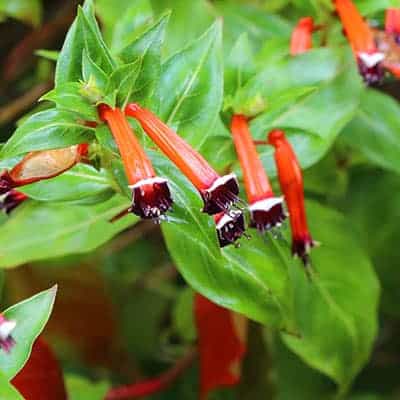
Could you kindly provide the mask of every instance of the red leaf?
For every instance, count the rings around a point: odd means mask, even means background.
[[[195,313],[198,335],[198,341],[200,361],[200,381],[201,399],[206,399],[209,391],[222,386],[228,386],[235,385],[240,382],[241,368],[241,363],[246,351],[246,337],[247,321],[245,317],[215,304],[199,294],[196,294],[195,301]]]
[[[16,387],[26,400],[65,400],[67,399],[62,372],[58,362],[48,344],[43,339],[38,338],[33,346],[31,356],[23,368],[14,378],[11,382]]]

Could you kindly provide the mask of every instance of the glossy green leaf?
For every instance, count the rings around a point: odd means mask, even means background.
[[[400,161],[399,157],[400,149],[400,121],[398,116],[400,115],[400,105],[395,99],[385,94],[372,89],[367,89],[364,93],[361,99],[361,105],[355,117],[346,127],[341,137],[357,150],[361,151],[371,162],[381,167],[400,173]]]
[[[164,55],[169,56],[179,51],[189,43],[194,40],[209,27],[215,18],[215,14],[212,5],[206,0],[191,0],[189,8],[187,2],[180,0],[152,0],[152,4],[153,8],[158,15],[168,10],[172,11],[170,21],[167,30],[167,36],[163,50]],[[188,29],[188,23],[190,20],[190,29]]]
[[[260,93],[265,97],[267,105],[266,111],[251,122],[252,133],[256,139],[265,140],[267,132],[275,128],[280,128],[285,130],[289,139],[294,146],[296,153],[303,168],[313,165],[326,153],[343,127],[351,120],[357,109],[362,91],[362,84],[354,64],[353,56],[348,52],[329,49],[317,49],[299,56],[272,63],[247,84],[242,95],[250,96],[252,94]],[[259,150],[263,161],[269,173],[273,175],[275,171],[272,147],[263,145]],[[293,90],[308,91],[307,87],[311,90],[305,96],[294,96],[293,102],[275,105],[275,100]]]
[[[102,381],[98,382],[92,382],[82,377],[75,375],[66,375],[66,383],[69,400],[103,400],[110,386],[111,385],[107,382]]]
[[[117,52],[131,40],[140,33],[145,26],[152,21],[153,13],[150,0],[137,0],[133,2],[130,0],[121,0],[117,2],[111,2],[108,0],[96,0],[95,4],[97,15],[101,22],[103,35],[112,52]]]
[[[99,91],[99,93],[105,94],[105,90],[108,84],[108,77],[106,73],[91,59],[87,51],[84,48],[82,55],[82,73],[83,79],[89,86],[93,86],[94,89]]]
[[[34,342],[44,328],[51,314],[54,303],[57,290],[57,285],[53,287],[37,294],[32,297],[14,305],[6,310],[4,314],[7,319],[16,321],[16,326],[12,333],[12,335],[16,343],[9,355],[3,352],[0,353],[0,370],[8,379],[12,379],[22,368],[28,359]]]
[[[218,247],[214,221],[213,218],[201,213],[202,202],[198,194],[184,177],[173,167],[161,158],[153,159],[161,176],[170,178],[174,203],[171,222],[162,224],[162,228],[168,249],[180,272],[192,287],[216,303],[244,314],[250,318],[292,332],[296,330],[292,319],[292,296],[287,268],[291,267],[289,253],[281,250],[274,241],[265,242],[261,236],[252,231],[252,240],[241,240],[241,248],[227,247],[222,250]]]
[[[78,82],[82,77],[81,73],[82,65],[82,54],[85,44],[83,29],[82,25],[78,19],[75,19],[67,34],[57,61],[55,76],[55,85],[56,87],[67,82]]]
[[[48,203],[39,203],[32,200],[26,202],[15,210],[9,220],[0,226],[0,238],[4,243],[0,250],[0,267],[6,268],[13,267],[28,262],[67,255],[89,252],[109,240],[119,232],[137,222],[138,218],[131,215],[125,217],[112,224],[109,220],[130,205],[127,199],[117,195],[109,200],[94,206],[71,205]],[[40,236],[36,233],[40,225]]]
[[[160,103],[160,109],[159,116],[170,126],[176,130],[196,148],[200,147],[212,133],[211,129],[216,122],[222,104],[223,90],[223,76],[221,54],[221,23],[216,21],[200,38],[183,50],[172,57],[163,64],[160,82],[156,95]]]
[[[6,16],[14,18],[26,23],[36,26],[40,23],[42,15],[42,4],[41,0],[0,0],[0,15],[4,14]]]
[[[17,391],[17,389],[13,387],[6,377],[1,372],[0,377],[0,398],[6,400],[24,400],[24,399],[21,394]]]
[[[83,202],[81,201],[91,202],[97,199],[101,200],[105,197],[111,197],[113,193],[107,173],[105,170],[98,171],[92,166],[85,164],[78,164],[73,168],[54,178],[37,182],[32,184],[21,187],[20,190],[26,194],[32,199],[42,201],[69,202]]]
[[[337,382],[341,393],[345,393],[351,382],[369,358],[377,332],[377,312],[379,292],[379,284],[370,261],[358,243],[348,221],[340,214],[323,207],[315,203],[311,203],[308,209],[308,218],[313,238],[321,242],[321,246],[312,250],[312,264],[316,272],[311,282],[300,268],[291,268],[291,275],[295,288],[294,304],[301,337],[284,335],[283,339],[287,346],[309,365],[327,375]]]
[[[373,261],[382,286],[382,296],[381,307],[384,312],[391,315],[400,316],[400,310],[398,306],[400,299],[400,272],[398,267],[400,262],[400,254],[398,250],[398,245],[400,238],[399,214],[400,194],[400,177],[396,174],[381,170],[372,170],[368,168],[361,168],[352,172],[349,184],[349,190],[343,201],[342,209],[357,229],[361,242]]]
[[[82,85],[77,82],[69,82],[58,86],[43,96],[41,100],[53,101],[56,104],[57,108],[75,112],[85,119],[90,121],[93,120],[97,120],[98,115],[96,109],[82,94]]]
[[[94,16],[94,12],[91,0],[85,2],[84,8],[78,8],[78,15],[77,19],[78,23],[82,28],[85,46],[84,47],[88,54],[95,64],[99,66],[106,74],[110,74],[115,67],[115,63],[103,39],[96,20]]]
[[[66,110],[50,109],[35,114],[30,117],[21,125],[17,129],[1,150],[0,155],[1,158],[9,158],[14,156],[32,151],[67,147],[75,144],[89,142],[93,136],[93,129],[78,123],[79,117],[75,114]]]
[[[122,109],[124,109],[126,104],[127,104],[133,100],[132,97],[135,92],[135,86],[141,67],[141,60],[139,59],[134,62],[129,64],[125,64],[121,66],[114,70],[110,77],[108,86],[106,89],[106,93],[109,93],[115,91],[116,95],[116,105]]]
[[[139,60],[141,65],[134,90],[129,97],[131,99],[144,104],[147,104],[153,94],[159,79],[161,68],[161,47],[164,40],[165,30],[169,17],[168,13],[159,19],[156,23],[125,47],[122,50],[119,54],[124,63],[130,64]]]

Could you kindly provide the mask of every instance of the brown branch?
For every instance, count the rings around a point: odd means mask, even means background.
[[[29,108],[45,93],[52,87],[52,82],[45,82],[37,85],[33,87],[21,96],[5,106],[0,109],[0,126],[13,120]]]
[[[194,362],[197,356],[197,350],[191,347],[184,356],[180,359],[168,370],[160,375],[156,378],[134,383],[130,385],[123,386],[110,389],[105,398],[105,400],[113,400],[136,399],[151,395],[162,391],[166,389],[178,379]]]

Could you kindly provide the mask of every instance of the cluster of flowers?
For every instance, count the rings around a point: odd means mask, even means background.
[[[134,134],[126,117],[133,117],[139,122],[145,132],[160,149],[180,170],[198,191],[204,203],[202,211],[214,217],[220,247],[232,244],[237,245],[237,240],[245,234],[245,220],[243,212],[243,202],[239,197],[239,183],[234,173],[220,176],[205,159],[175,132],[150,111],[137,104],[130,104],[123,110],[102,104],[98,106],[99,119],[107,124],[118,147],[132,194],[132,206],[127,210],[145,219],[164,220],[173,202],[167,178],[157,176],[150,160]],[[315,245],[308,228],[304,204],[304,194],[301,170],[295,154],[283,131],[274,129],[261,144],[268,144],[274,147],[274,155],[283,198],[275,195],[260,159],[249,129],[248,119],[245,115],[234,114],[231,121],[231,132],[242,171],[250,218],[250,226],[262,232],[278,229],[288,215],[292,234],[292,253],[300,258],[307,266],[309,249]],[[360,73],[368,85],[382,80],[385,68],[400,78],[400,9],[388,9],[386,15],[385,31],[374,30],[366,23],[351,0],[333,0],[358,64]],[[7,214],[28,198],[15,188],[57,176],[86,158],[88,151],[87,143],[65,148],[28,153],[13,169],[4,171],[0,176],[0,206]],[[289,53],[294,56],[312,49],[312,33],[322,26],[315,26],[311,16],[300,19],[292,34]],[[9,352],[14,343],[11,333],[16,325],[16,321],[9,321],[0,313],[0,348]],[[289,214],[284,209],[285,200]]]
[[[352,49],[362,77],[367,84],[372,84],[381,82],[384,76],[385,70],[391,72],[395,77],[400,78],[400,9],[387,8],[385,22],[385,30],[374,29],[366,22],[358,11],[352,0],[334,0],[336,10],[342,22],[344,30]],[[291,43],[291,54],[295,55],[303,53],[312,48],[312,33],[322,27],[320,26],[315,26],[311,16],[300,19],[292,34]]]

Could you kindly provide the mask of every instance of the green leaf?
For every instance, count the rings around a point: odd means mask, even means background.
[[[107,382],[102,381],[94,383],[95,382],[91,382],[84,378],[76,375],[66,375],[66,382],[68,397],[71,400],[103,400],[111,385]]]
[[[132,97],[134,93],[135,89],[135,85],[141,68],[141,63],[139,59],[134,62],[129,64],[125,64],[121,66],[114,70],[110,77],[108,86],[105,93],[115,92],[116,96],[116,105],[122,109],[124,109],[126,105],[133,100]]]
[[[345,393],[351,382],[369,358],[377,332],[377,312],[379,292],[379,284],[369,259],[359,245],[349,225],[349,221],[340,214],[312,202],[308,210],[308,218],[313,238],[321,242],[321,246],[312,250],[312,264],[316,271],[311,282],[307,278],[305,272],[298,268],[290,269],[295,288],[294,302],[300,334],[300,338],[284,335],[283,339],[287,346],[309,365],[327,375],[337,382],[340,393]]]
[[[248,33],[243,33],[238,39],[226,60],[224,67],[224,76],[225,86],[224,84],[225,95],[234,95],[238,89],[242,87],[255,72],[255,62],[253,52],[248,37]]]
[[[24,399],[20,393],[15,389],[5,376],[1,373],[0,376],[0,398],[6,400],[24,400]]]
[[[244,314],[250,318],[292,332],[296,329],[292,320],[292,296],[287,268],[290,263],[289,252],[281,251],[273,240],[266,242],[255,231],[250,241],[242,240],[240,248],[228,247],[221,250],[218,245],[213,217],[201,213],[202,202],[198,194],[184,177],[169,163],[161,158],[153,158],[160,176],[169,177],[174,203],[174,209],[171,223],[161,225],[169,252],[182,275],[194,289],[218,304]]]
[[[34,200],[44,201],[65,202],[72,202],[93,201],[97,199],[104,200],[104,196],[111,197],[113,193],[107,174],[105,170],[98,171],[92,166],[85,164],[78,164],[73,168],[65,172],[59,176],[48,180],[44,180],[28,185],[21,187],[20,190]]]
[[[160,103],[159,115],[168,125],[172,127],[192,145],[196,148],[200,147],[212,133],[211,129],[216,122],[221,108],[223,95],[223,77],[221,53],[221,23],[216,21],[200,38],[183,50],[172,57],[163,64],[160,82],[156,95]]]
[[[190,0],[190,7],[188,3],[181,0],[152,0],[152,5],[157,15],[168,10],[172,10],[171,18],[167,30],[167,36],[163,50],[163,54],[169,56],[179,51],[189,43],[194,40],[209,27],[215,18],[215,14],[211,3],[206,0]],[[188,24],[190,20],[190,29]]]
[[[67,82],[78,82],[82,77],[81,73],[82,67],[82,53],[85,46],[85,42],[82,24],[78,18],[76,18],[69,30],[66,36],[65,40],[58,58],[55,74],[55,85],[56,87]]]
[[[385,313],[399,317],[400,311],[398,305],[400,301],[400,293],[398,289],[400,284],[400,273],[399,269],[400,255],[398,249],[398,245],[400,238],[400,227],[398,223],[400,198],[400,177],[396,174],[381,170],[372,170],[368,168],[361,168],[352,172],[347,195],[344,199],[342,208],[352,223],[356,227],[365,250],[372,258],[382,286],[382,295],[381,308]]]
[[[40,203],[33,201],[28,201],[15,210],[11,218],[0,226],[0,238],[4,243],[0,250],[0,267],[9,268],[28,262],[72,254],[86,253],[96,248],[109,240],[119,232],[138,221],[138,218],[131,215],[125,217],[113,223],[109,222],[111,218],[129,206],[127,199],[117,195],[107,201],[93,206],[70,205],[49,203]],[[40,235],[37,234],[37,226],[40,226]]]
[[[129,97],[140,103],[147,104],[153,94],[159,79],[161,68],[161,47],[164,40],[165,30],[169,17],[169,13],[160,18],[157,22],[131,43],[126,46],[119,54],[124,63],[131,64],[139,59],[141,64],[139,73],[136,82],[135,89]]]
[[[32,345],[44,328],[51,314],[57,291],[57,285],[53,287],[37,294],[32,297],[14,305],[5,311],[4,315],[7,319],[16,321],[16,326],[12,333],[12,335],[16,343],[12,350],[9,354],[2,352],[0,354],[0,370],[8,379],[12,379],[22,368],[25,364],[29,357],[32,349]]]
[[[5,15],[19,20],[23,22],[28,23],[35,26],[39,25],[41,20],[42,14],[42,5],[41,0],[0,0],[0,13]]]
[[[32,151],[67,147],[76,144],[89,142],[93,135],[93,129],[78,123],[78,115],[65,110],[50,109],[35,114],[30,117],[21,125],[17,129],[1,150],[0,155],[1,158],[9,158],[14,156]]]
[[[400,114],[400,107],[399,102],[387,95],[372,89],[368,89],[364,93],[361,99],[361,105],[355,117],[346,127],[341,138],[356,149],[361,151],[371,162],[381,167],[400,173],[400,161],[399,157],[400,147],[400,122],[398,117]]]
[[[117,52],[137,35],[152,21],[153,13],[150,0],[137,0],[133,2],[130,0],[121,0],[117,2],[111,2],[108,0],[96,0],[96,7],[97,13],[101,21],[105,39],[110,46],[112,52]]]
[[[40,100],[45,100],[54,102],[58,108],[74,112],[80,115],[84,119],[91,121],[92,120],[97,120],[98,116],[95,106],[90,103],[81,93],[82,85],[77,82],[67,82],[69,83],[62,84],[44,95]]]
[[[115,63],[103,39],[94,15],[94,11],[92,1],[86,1],[83,9],[79,7],[77,19],[78,23],[82,28],[85,43],[84,47],[88,54],[95,64],[99,66],[107,75],[111,73],[115,67]]]
[[[91,86],[92,86],[101,93],[107,94],[106,92],[106,88],[108,84],[109,79],[106,73],[93,61],[88,52],[84,48],[82,55],[82,72],[83,80]]]
[[[355,0],[358,9],[362,15],[368,15],[373,14],[379,11],[385,10],[389,8],[399,8],[400,6],[400,1],[398,0]]]
[[[275,62],[268,66],[245,86],[242,95],[249,97],[253,94],[260,93],[265,96],[267,107],[266,111],[252,121],[251,128],[255,139],[265,140],[267,132],[275,128],[280,128],[285,130],[295,149],[296,153],[303,168],[311,166],[323,157],[332,145],[335,139],[341,130],[353,117],[358,107],[363,86],[354,63],[353,57],[351,53],[326,48],[310,51],[302,55]],[[264,164],[271,175],[275,175],[275,167],[273,157],[273,149],[269,146],[263,146],[258,149]],[[275,100],[282,96],[290,98],[292,90],[299,90],[300,96],[293,96],[293,102],[274,105]]]

